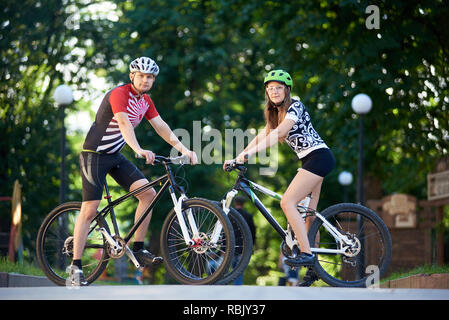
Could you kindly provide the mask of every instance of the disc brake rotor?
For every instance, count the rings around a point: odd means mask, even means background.
[[[74,238],[73,236],[69,236],[64,242],[64,245],[62,249],[62,253],[70,257],[71,259],[73,256],[73,248]]]
[[[347,248],[345,252],[345,256],[350,257],[354,257],[358,255],[360,253],[361,249],[361,243],[359,239],[353,234],[346,234],[353,242],[353,244]]]
[[[210,248],[209,241],[209,237],[204,232],[200,232],[202,233],[199,233],[199,237],[195,239],[193,239],[194,243],[191,247],[195,252],[199,254],[203,254]]]

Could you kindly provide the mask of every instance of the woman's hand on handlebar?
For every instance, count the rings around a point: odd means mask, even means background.
[[[227,171],[228,168],[232,168],[234,165],[236,161],[237,160],[234,159],[230,160],[225,160],[224,164],[223,165],[223,170],[226,171]]]
[[[226,171],[230,171],[235,168],[239,165],[244,164],[248,159],[248,154],[244,153],[246,154],[241,153],[243,154],[239,154],[236,159],[229,160],[225,160],[224,164],[223,165],[223,170]]]
[[[242,154],[239,154],[235,160],[237,164],[244,164],[248,158],[248,154],[244,153],[240,153]]]

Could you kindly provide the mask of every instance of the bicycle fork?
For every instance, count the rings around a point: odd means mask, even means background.
[[[233,199],[238,192],[237,190],[233,189],[226,194],[226,198],[222,200],[221,204],[223,210],[226,215],[228,215],[230,211],[230,207]],[[211,236],[211,239],[210,243],[215,244],[218,242],[223,227],[219,220],[217,221],[214,227],[214,229]]]
[[[193,246],[195,243],[190,236],[188,230],[187,225],[182,212],[182,205],[183,201],[187,199],[187,195],[183,194],[182,193],[178,200],[173,188],[169,185],[169,191],[174,205],[174,209],[182,232],[185,243],[189,246]],[[191,230],[193,238],[199,238],[199,233],[191,209],[187,210],[187,217]]]

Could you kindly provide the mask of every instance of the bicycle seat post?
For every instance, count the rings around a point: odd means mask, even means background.
[[[110,195],[108,185],[106,179],[104,185],[104,186],[106,194],[107,195],[103,198],[107,199],[109,205],[110,203],[111,205],[111,200],[112,196]]]
[[[106,196],[103,198],[107,199],[111,216],[111,217],[113,224],[115,235],[119,235],[119,230],[117,222],[115,216],[114,210],[112,205],[112,199],[111,201],[112,196],[110,194],[108,186],[106,179],[104,185]]]

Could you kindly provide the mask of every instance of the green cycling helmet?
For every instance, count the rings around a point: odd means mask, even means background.
[[[265,76],[264,81],[264,85],[271,81],[276,81],[284,84],[289,87],[290,87],[291,90],[293,84],[292,79],[288,72],[280,69],[279,70],[275,70],[271,71]]]

